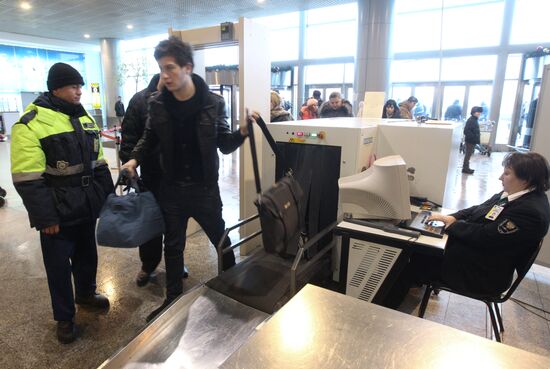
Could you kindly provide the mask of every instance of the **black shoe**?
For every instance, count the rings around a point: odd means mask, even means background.
[[[462,173],[469,174],[473,174],[475,171],[471,169],[462,169]]]
[[[189,274],[189,271],[186,265],[184,265],[184,267],[182,277],[184,279],[188,278]]]
[[[84,297],[80,296],[76,296],[75,301],[76,304],[91,308],[104,309],[108,309],[110,305],[108,298],[103,295],[96,293],[92,294],[92,295]]]
[[[142,287],[148,284],[156,275],[154,271],[150,273],[148,273],[142,270],[141,269],[136,278],[136,282],[137,286]]]
[[[162,305],[157,308],[150,313],[146,318],[146,322],[149,322],[155,319],[161,312],[165,310],[168,305],[170,305],[171,301],[167,300],[165,300]]]
[[[72,321],[57,321],[57,338],[59,342],[64,344],[68,344],[76,340],[77,335],[77,331],[76,326]]]

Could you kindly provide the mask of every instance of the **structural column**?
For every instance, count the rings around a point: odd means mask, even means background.
[[[114,109],[114,105],[118,96],[121,95],[120,88],[117,81],[117,66],[119,59],[119,39],[106,38],[100,40],[102,70],[103,74],[103,90],[104,101],[103,105],[104,107],[103,111],[104,121],[108,124],[112,121],[114,121],[116,116]]]
[[[354,106],[358,106],[359,102],[363,101],[365,92],[368,91],[376,91],[387,92],[389,88],[389,75],[392,56],[390,47],[393,18],[393,12],[395,0],[358,0],[358,30],[354,88],[355,93],[354,100]]]

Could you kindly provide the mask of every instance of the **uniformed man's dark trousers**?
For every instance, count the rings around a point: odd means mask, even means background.
[[[95,235],[95,223],[87,223],[79,225],[66,227],[60,227],[60,232],[55,235],[47,235],[40,232],[41,245],[52,303],[55,321],[65,321],[73,319],[75,312],[72,277],[74,278],[75,293],[79,296],[88,296],[96,292],[97,253]]]
[[[166,276],[167,300],[173,300],[183,292],[182,273],[184,263],[183,252],[185,248],[187,223],[190,217],[194,218],[204,231],[212,243],[216,247],[225,230],[225,223],[222,217],[222,204],[217,184],[204,185],[200,184],[185,186],[174,184],[163,184],[160,196],[160,205],[163,212],[165,223],[164,253],[166,266]],[[224,270],[235,264],[234,254],[232,252],[224,254],[223,261]],[[229,247],[231,241],[227,240],[223,247]]]

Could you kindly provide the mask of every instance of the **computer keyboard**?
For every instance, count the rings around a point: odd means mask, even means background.
[[[418,213],[412,211],[412,216],[411,220],[405,221],[402,226],[405,228],[417,231],[424,235],[438,238],[442,238],[445,228],[444,223],[438,221],[432,222],[428,222],[428,219],[432,212],[429,211],[424,210]]]

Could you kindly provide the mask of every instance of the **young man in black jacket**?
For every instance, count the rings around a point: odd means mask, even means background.
[[[135,94],[130,101],[123,120],[122,127],[122,139],[120,151],[120,157],[123,163],[126,163],[130,158],[131,153],[144,132],[148,114],[148,100],[157,90],[160,78],[160,74],[155,74],[151,80],[147,88]],[[162,236],[158,236],[149,241],[144,244],[139,246],[139,254],[142,265],[136,279],[137,286],[143,287],[149,282],[162,258]],[[152,192],[157,200],[159,197],[160,184],[162,172],[160,166],[159,148],[157,147],[140,165],[140,177],[146,188]],[[184,279],[188,275],[187,270],[182,271]]]
[[[225,104],[222,97],[210,92],[204,80],[193,72],[192,46],[174,37],[157,44],[154,55],[159,65],[162,90],[149,100],[149,116],[144,134],[132,152],[131,159],[122,167],[129,171],[131,175],[135,175],[135,168],[150,155],[155,146],[159,145],[160,151],[162,177],[159,203],[164,215],[166,228],[164,242],[164,252],[166,267],[166,298],[163,304],[148,316],[147,321],[151,320],[183,292],[182,274],[187,222],[191,216],[196,220],[216,247],[223,234],[225,227],[225,223],[222,217],[222,205],[218,184],[218,172],[219,168],[218,149],[225,154],[231,153],[243,143],[248,132],[245,122],[241,123],[239,131],[231,132],[226,119]],[[223,269],[229,268],[235,264],[234,254],[230,252],[223,256]],[[231,245],[228,240],[225,247]]]

